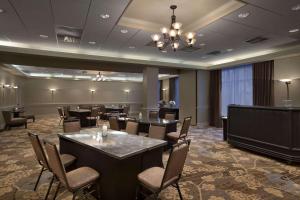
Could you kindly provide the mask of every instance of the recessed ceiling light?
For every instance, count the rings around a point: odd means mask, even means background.
[[[92,45],[95,45],[97,43],[94,41],[89,41],[88,43]]]
[[[300,9],[300,4],[297,5],[292,7],[291,10],[294,11],[299,11]]]
[[[203,43],[198,44],[201,46],[205,46],[207,44]]]
[[[232,50],[234,49],[230,48],[226,50],[229,52],[234,51]]]
[[[44,35],[41,34],[40,37],[43,38],[48,38],[50,36]]]
[[[167,53],[167,50],[163,50],[160,52],[164,53]]]
[[[298,27],[297,29],[293,29],[289,30],[289,33],[294,33],[299,31]]]
[[[126,29],[121,29],[121,33],[125,33],[124,34],[128,33],[128,30]]]
[[[108,14],[102,14],[99,16],[103,19],[107,19],[111,16]]]
[[[248,12],[244,12],[246,13],[241,13],[237,16],[240,18],[246,18],[251,14]]]
[[[196,34],[200,37],[203,37],[205,35],[201,33]]]
[[[135,49],[135,46],[129,46],[130,49]]]
[[[4,13],[5,11],[5,10],[0,8],[0,13]]]

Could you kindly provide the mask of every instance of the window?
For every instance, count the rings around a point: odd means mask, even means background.
[[[253,80],[252,65],[243,65],[241,66],[232,68],[224,69],[222,71],[222,83],[221,100],[221,104],[222,108],[221,113],[222,116],[227,116],[227,108],[229,104],[249,105],[253,105]]]

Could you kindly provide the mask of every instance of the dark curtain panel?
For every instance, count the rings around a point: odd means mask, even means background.
[[[159,80],[159,94],[160,98],[158,99],[163,100],[163,81],[161,80]]]
[[[261,62],[253,64],[253,103],[254,105],[265,106],[272,106],[274,102],[274,61],[272,60],[270,61]]]
[[[176,92],[176,78],[170,78],[169,81],[169,97],[170,101],[173,100],[173,101],[175,100]]]
[[[220,103],[221,85],[221,70],[212,70],[214,71],[210,71],[210,86],[209,93],[210,115],[210,122],[209,120],[210,126],[221,127],[222,127],[222,125],[220,113],[220,108],[221,110]]]

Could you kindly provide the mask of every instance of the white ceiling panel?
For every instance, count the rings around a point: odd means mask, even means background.
[[[79,28],[83,29],[86,21],[87,15],[88,14],[91,0],[51,0],[56,25],[66,26],[70,27]]]

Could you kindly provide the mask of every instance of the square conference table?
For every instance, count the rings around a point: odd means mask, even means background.
[[[76,109],[74,110],[69,110],[69,114],[71,117],[75,117],[79,119],[80,121],[81,127],[95,126],[96,124],[96,120],[88,120],[87,117],[89,117],[91,114],[91,110],[87,109]]]
[[[98,184],[100,184],[100,191],[101,199],[106,200],[134,200],[135,198],[137,183],[137,175],[144,170],[156,166],[163,166],[162,158],[163,150],[167,143],[166,141],[160,140],[134,135],[130,135],[124,132],[108,130],[108,136],[101,136],[101,130],[96,128],[93,129],[83,130],[79,132],[64,134],[58,134],[60,143],[60,152],[74,155],[77,159],[75,163],[75,167],[89,166],[96,170],[100,173],[100,178]]]

